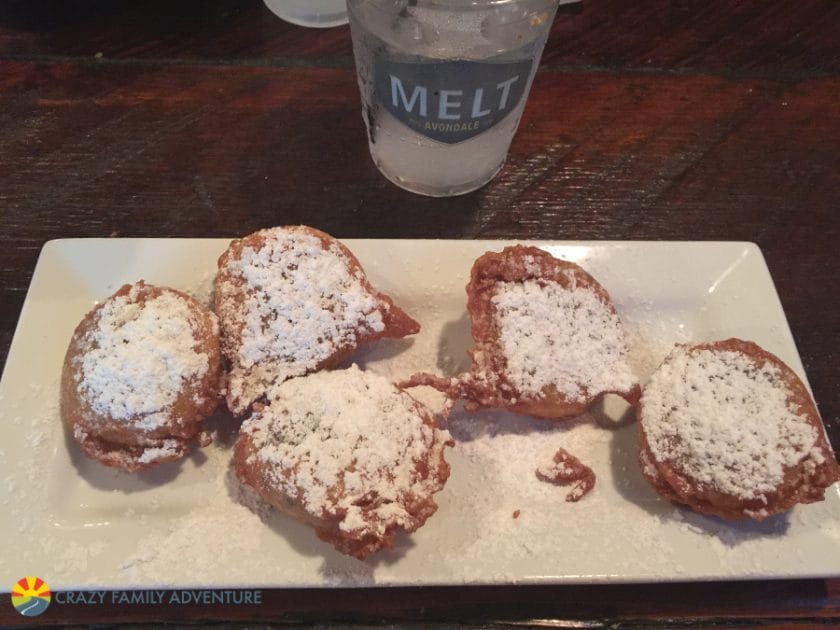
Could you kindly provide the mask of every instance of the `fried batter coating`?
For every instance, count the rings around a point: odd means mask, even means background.
[[[474,263],[467,291],[474,346],[469,352],[473,363],[469,374],[447,380],[430,374],[419,374],[404,382],[404,386],[428,385],[444,391],[451,397],[464,399],[466,409],[499,408],[550,419],[561,419],[581,414],[603,393],[617,393],[633,405],[638,399],[640,388],[627,363],[627,348],[620,320],[605,289],[578,265],[558,259],[538,248],[518,245],[482,255]]]
[[[135,284],[122,286],[116,293],[89,312],[77,327],[71,339],[63,365],[61,388],[61,413],[64,421],[86,455],[106,465],[134,472],[183,457],[192,439],[206,444],[206,436],[199,435],[202,421],[218,407],[222,380],[218,322],[214,315],[188,295],[172,289],[145,284],[142,280]]]
[[[474,263],[468,288],[468,306],[475,345],[471,352],[473,380],[467,388],[469,404],[474,408],[496,407],[547,418],[562,418],[580,414],[600,395],[607,392],[617,393],[632,403],[638,398],[639,387],[626,362],[626,343],[618,316],[605,289],[578,265],[555,258],[543,250],[533,247],[516,246],[506,248],[500,253],[487,252]]]
[[[565,485],[572,484],[572,488],[566,496],[566,502],[577,502],[594,488],[596,480],[596,476],[593,470],[584,464],[576,457],[561,447],[556,452],[551,461],[538,467],[535,475],[542,481],[559,485]]]
[[[230,369],[227,405],[234,414],[244,414],[253,402],[272,399],[271,391],[287,379],[337,365],[346,359],[362,344],[382,338],[398,338],[418,333],[421,327],[388,297],[371,287],[358,260],[344,245],[327,234],[306,226],[289,226],[262,230],[232,242],[219,259],[215,290],[215,304],[222,331],[222,351]]]
[[[241,482],[255,489],[260,496],[278,510],[315,527],[317,535],[343,553],[362,559],[383,548],[391,548],[398,529],[411,533],[420,527],[438,509],[432,495],[442,489],[451,471],[444,457],[444,447],[453,445],[448,432],[438,429],[436,418],[424,406],[380,376],[364,372],[354,366],[346,370],[320,372],[288,380],[276,389],[277,397],[267,405],[255,404],[255,411],[243,425],[234,453],[235,471]]]
[[[825,489],[840,479],[840,470],[828,442],[815,405],[801,380],[782,360],[753,343],[737,339],[716,342],[677,346],[654,374],[644,391],[637,411],[641,437],[640,464],[644,476],[661,496],[695,510],[727,519],[762,519],[787,511],[796,504],[823,501]]]

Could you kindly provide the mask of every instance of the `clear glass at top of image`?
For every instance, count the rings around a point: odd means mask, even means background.
[[[276,15],[286,21],[300,26],[322,28],[339,26],[348,23],[346,0],[264,0],[265,5]]]
[[[394,183],[410,191],[433,196],[458,195],[474,190],[489,182],[502,167],[522,113],[559,0],[347,0],[364,120],[367,127],[371,156],[382,173]]]

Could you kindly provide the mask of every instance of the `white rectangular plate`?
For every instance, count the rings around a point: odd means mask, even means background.
[[[588,415],[571,422],[555,423],[495,412],[454,414],[448,425],[458,444],[447,454],[452,466],[451,480],[437,498],[439,510],[415,535],[398,537],[397,548],[361,562],[335,552],[307,527],[271,511],[248,508],[228,470],[236,424],[222,415],[211,420],[217,442],[182,461],[135,476],[109,469],[85,458],[65,435],[58,411],[58,385],[63,355],[74,327],[92,306],[124,284],[140,279],[185,290],[208,301],[217,260],[228,240],[87,239],[52,241],[43,248],[20,319],[0,387],[0,534],[6,542],[0,555],[0,589],[27,575],[39,575],[55,589],[74,588],[390,585],[525,583],[599,583],[828,576],[840,575],[840,495],[836,486],[827,491],[827,500],[760,523],[728,523],[679,509],[659,498],[646,484],[637,468],[637,427],[605,428]],[[581,264],[609,289],[628,330],[633,365],[644,381],[675,342],[739,337],[755,341],[783,359],[804,379],[804,372],[760,249],[747,243],[537,242],[555,255]],[[469,333],[464,290],[473,260],[486,250],[500,250],[507,242],[470,241],[348,240],[375,286],[393,296],[424,328],[413,340],[380,342],[353,357],[363,367],[397,378],[422,370],[450,374],[465,370]],[[562,445],[592,467],[598,478],[594,491],[577,504],[564,502],[565,490],[536,480],[535,467]],[[622,404],[610,399],[604,404],[607,415],[622,415]]]

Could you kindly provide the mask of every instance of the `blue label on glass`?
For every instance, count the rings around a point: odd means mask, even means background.
[[[532,66],[532,60],[509,62],[439,61],[402,62],[380,57],[375,63],[374,88],[377,100],[397,119],[416,132],[439,142],[453,144],[467,140],[487,131],[516,109],[524,95]]]

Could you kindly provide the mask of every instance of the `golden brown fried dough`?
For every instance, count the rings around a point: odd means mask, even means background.
[[[437,428],[437,422],[427,408],[380,376],[363,372],[354,366],[346,370],[321,372],[288,380],[275,389],[277,396],[268,406],[255,405],[255,412],[244,423],[235,447],[234,460],[237,476],[278,510],[315,527],[318,536],[343,553],[362,559],[383,548],[392,548],[394,536],[399,529],[413,533],[438,509],[432,495],[442,489],[449,475],[449,466],[444,458],[444,447],[452,444],[448,433]]]
[[[243,415],[255,401],[272,399],[271,391],[287,379],[337,365],[348,357],[359,345],[385,337],[398,338],[419,332],[419,324],[393,303],[391,298],[375,290],[368,281],[357,259],[343,244],[322,232],[303,225],[266,229],[234,241],[219,259],[215,296],[216,309],[221,323],[223,353],[229,365],[230,375],[227,403],[232,412]]]
[[[536,477],[542,481],[563,486],[573,484],[565,499],[568,502],[577,502],[594,488],[596,481],[596,476],[593,470],[584,464],[576,457],[561,447],[555,453],[551,461],[540,465],[536,471]]]
[[[126,285],[86,315],[74,332],[66,354],[62,372],[61,403],[63,419],[85,454],[109,466],[136,471],[183,457],[189,441],[199,434],[202,421],[216,409],[220,398],[221,372],[218,323],[214,315],[189,296],[176,290],[145,284],[142,280],[134,285]]]
[[[635,405],[641,390],[626,361],[627,348],[620,320],[605,289],[578,265],[555,258],[545,251],[534,247],[514,246],[499,252],[489,252],[476,259],[467,290],[474,346],[470,353],[473,365],[469,374],[451,380],[419,373],[401,385],[408,387],[427,385],[445,392],[451,397],[464,399],[466,409],[500,408],[544,418],[559,419],[581,414],[603,393],[616,393]]]
[[[644,476],[662,496],[699,512],[729,519],[761,519],[786,511],[798,503],[809,503],[824,500],[824,490],[840,478],[840,470],[825,435],[815,404],[798,376],[782,360],[751,342],[733,339],[718,342],[677,346],[651,378],[642,395],[638,411],[641,440],[640,463]]]

